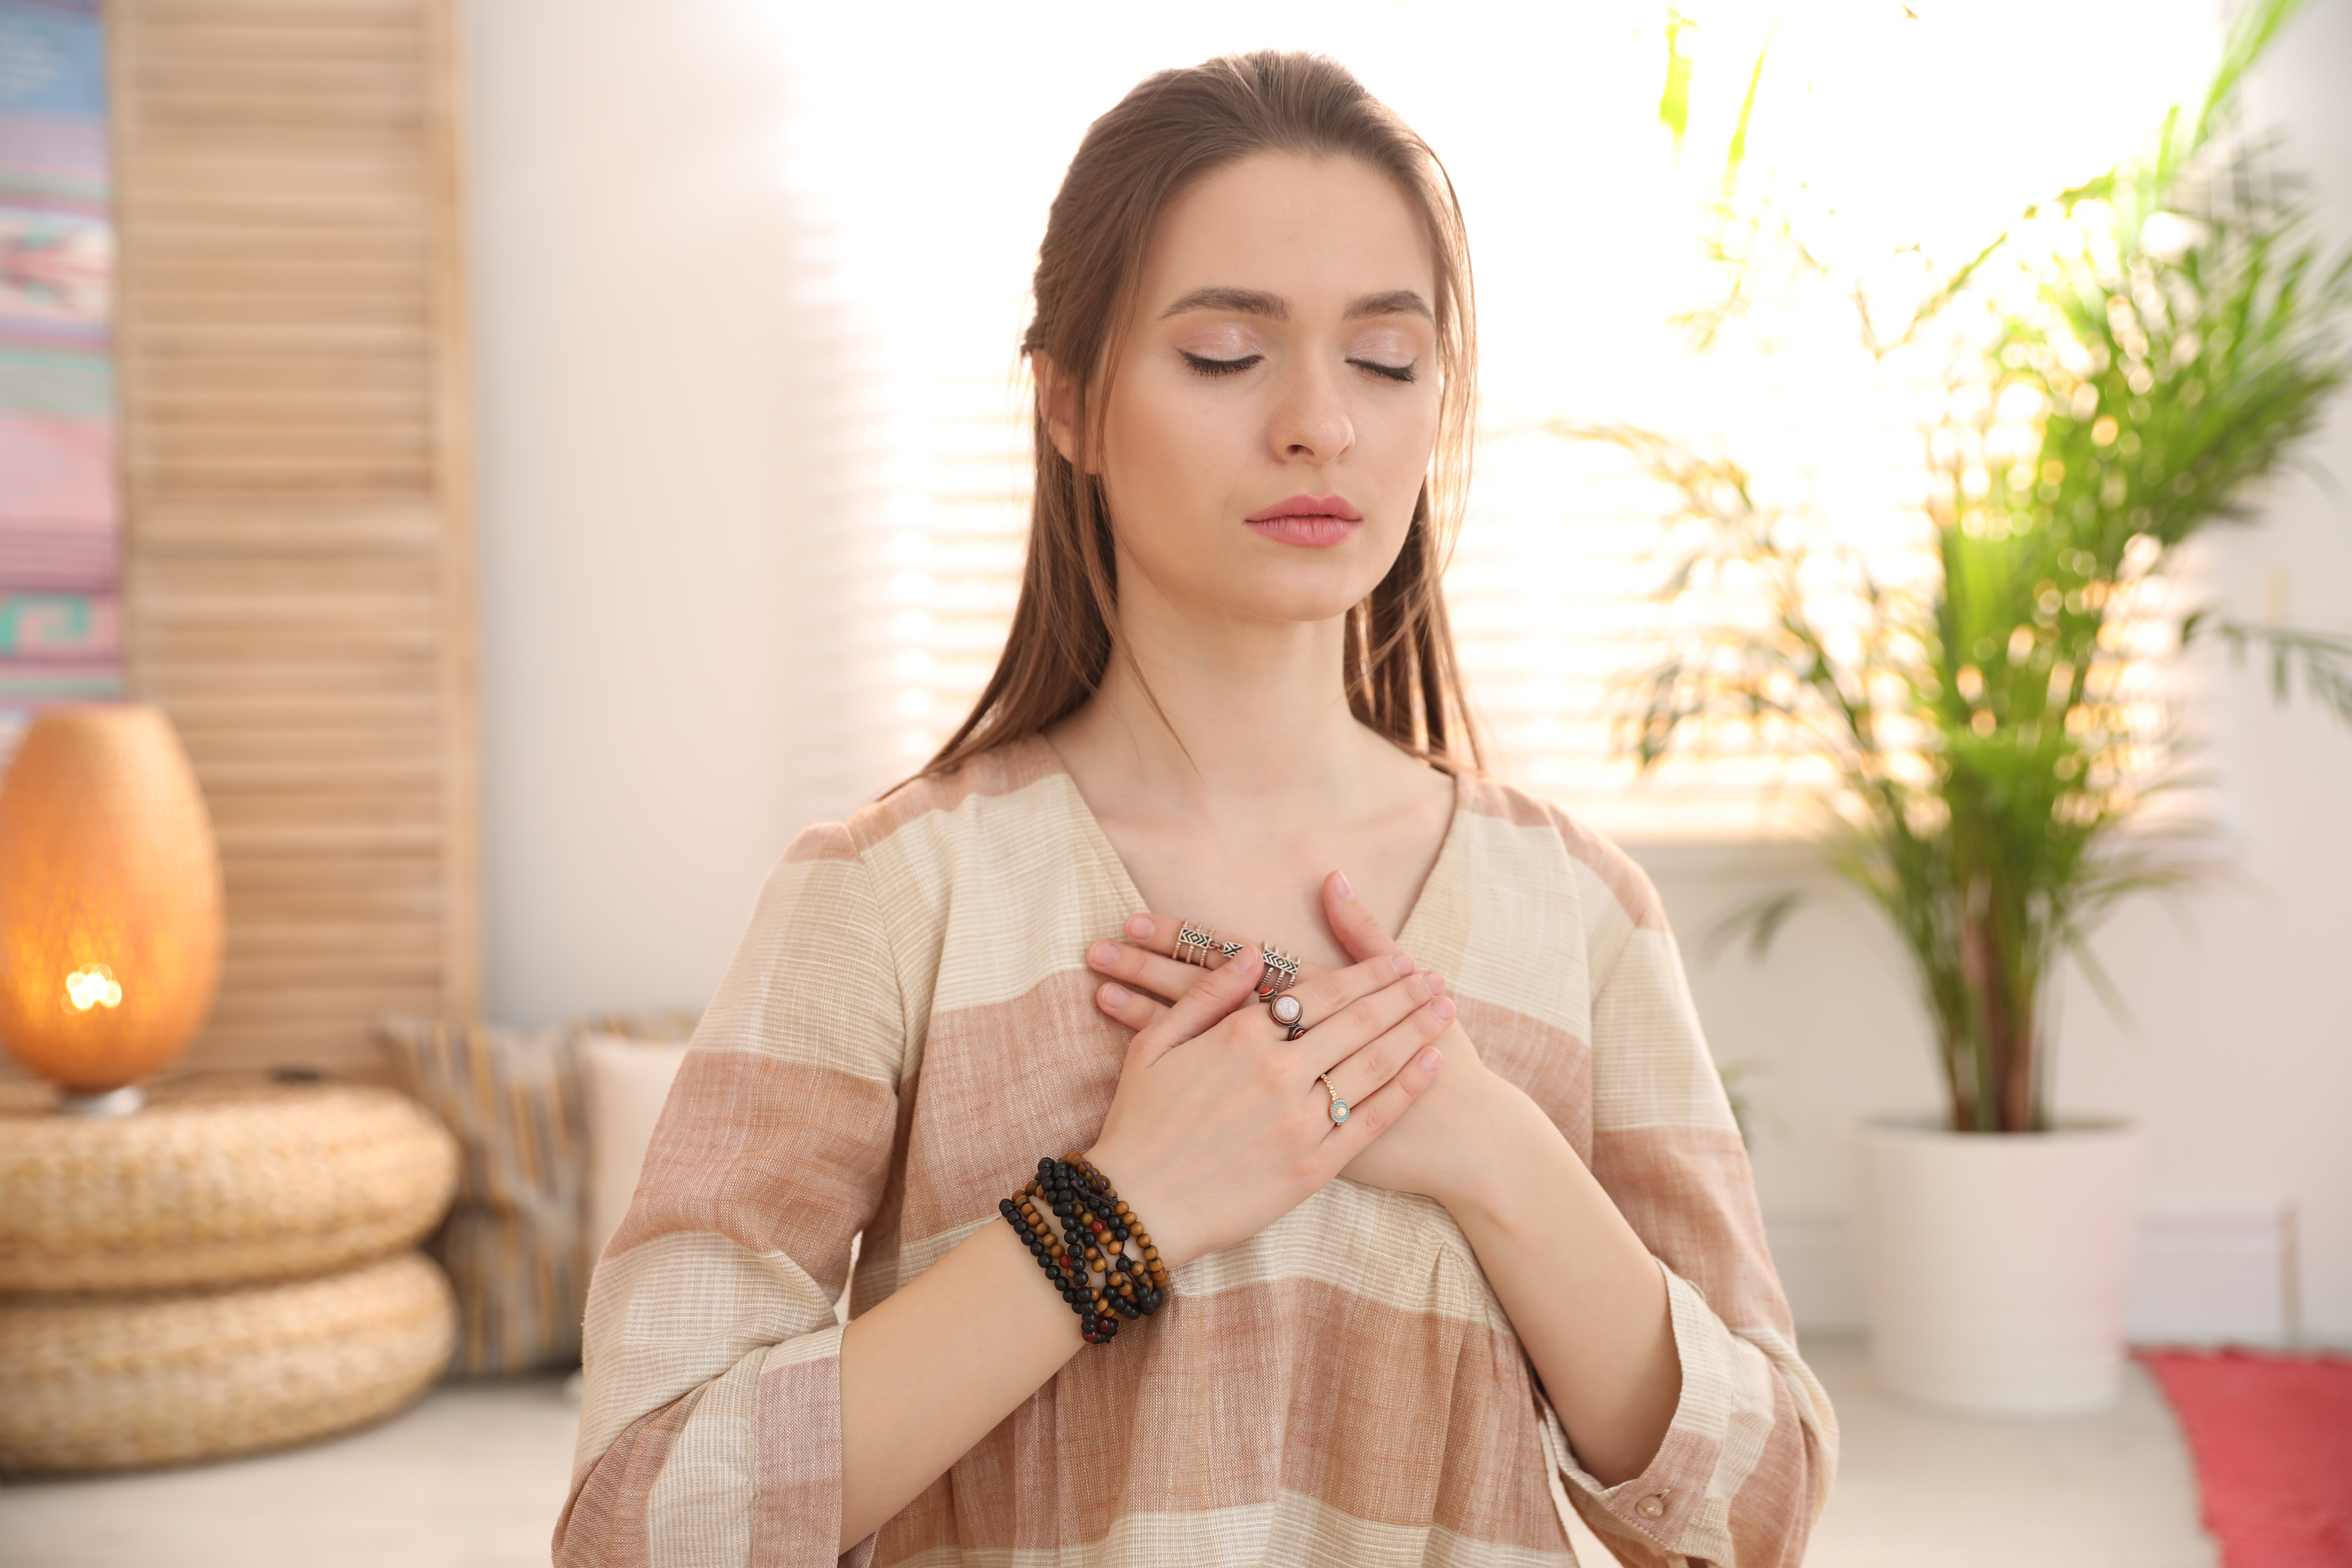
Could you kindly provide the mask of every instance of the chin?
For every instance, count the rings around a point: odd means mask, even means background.
[[[1221,583],[1222,596],[1230,611],[1269,620],[1312,623],[1340,617],[1369,595],[1380,576],[1358,570],[1341,570],[1342,563],[1334,562],[1328,566],[1290,563],[1290,570],[1276,572],[1261,571],[1255,580],[1227,579]]]

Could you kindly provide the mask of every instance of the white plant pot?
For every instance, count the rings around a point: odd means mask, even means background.
[[[2056,1415],[2095,1410],[2111,1402],[2119,1389],[2137,1194],[2138,1135],[2126,1122],[2074,1121],[2044,1134],[1957,1134],[1917,1120],[1863,1121],[1856,1129],[1861,1254],[1873,1331],[1871,1359],[1876,1381],[1895,1394],[1943,1408],[1975,1414]]]

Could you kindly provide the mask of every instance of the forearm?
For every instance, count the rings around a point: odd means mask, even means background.
[[[1648,1249],[1556,1126],[1525,1095],[1503,1084],[1490,1100],[1495,1134],[1475,1180],[1444,1200],[1461,1226],[1541,1380],[1581,1465],[1606,1485],[1631,1479],[1645,1470],[1664,1439],[1681,1395],[1681,1375],[1664,1275]]]
[[[939,1261],[845,1328],[841,1349],[842,1516],[840,1550],[845,1551],[910,1501],[1046,1382],[1084,1344],[1076,1317],[1009,1226],[993,1218]]]

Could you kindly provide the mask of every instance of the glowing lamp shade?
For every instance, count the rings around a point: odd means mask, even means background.
[[[168,719],[152,707],[96,705],[47,710],[33,722],[0,788],[0,1042],[23,1065],[80,1095],[120,1089],[164,1067],[179,1054],[207,1016],[216,986],[222,947],[222,882],[212,829],[193,771]]]

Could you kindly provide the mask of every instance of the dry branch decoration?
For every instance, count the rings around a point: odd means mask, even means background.
[[[2203,103],[2175,110],[2143,153],[2100,178],[2032,206],[1966,265],[1915,289],[1890,325],[1884,299],[1816,258],[1769,196],[1740,213],[1737,161],[1763,62],[1750,78],[1714,242],[1729,282],[1722,302],[1686,320],[1699,343],[1792,280],[1851,295],[1864,348],[1934,365],[1937,414],[1922,430],[1930,479],[1920,511],[1921,570],[1894,574],[1758,496],[1738,461],[1631,426],[1561,428],[1619,445],[1680,496],[1663,600],[1689,611],[1663,659],[1627,681],[1619,742],[1646,773],[1675,752],[1705,752],[1727,721],[1760,728],[1834,773],[1816,843],[1825,868],[1868,897],[1899,933],[1933,1023],[1954,1131],[2022,1132],[2049,1126],[2045,1001],[2057,961],[2071,956],[2111,1005],[2123,1009],[2086,940],[2121,899],[2183,885],[2218,868],[2193,807],[2175,807],[2193,747],[2167,712],[2154,668],[2204,639],[2266,653],[2282,697],[2294,679],[2352,723],[2352,638],[2171,607],[2181,546],[2214,525],[2252,521],[2263,481],[2283,468],[2351,372],[2352,253],[2327,258],[2264,144],[2233,134],[2238,84],[2301,0],[2257,0],[2237,18]],[[1760,949],[1804,894],[1778,892],[1734,918]],[[1746,613],[1706,614],[1724,588]]]

